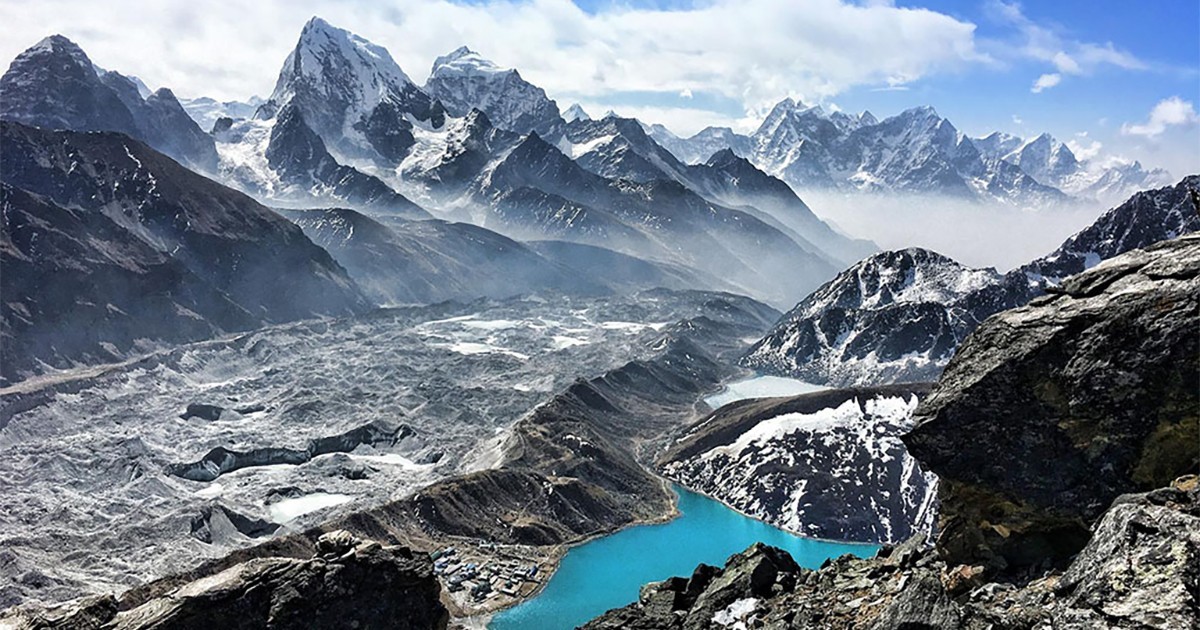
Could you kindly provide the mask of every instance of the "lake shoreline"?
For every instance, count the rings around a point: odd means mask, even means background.
[[[663,519],[633,523],[611,532],[596,535],[568,546],[557,562],[553,573],[547,576],[529,596],[509,606],[461,620],[470,627],[506,629],[522,627],[572,627],[604,612],[636,601],[637,592],[644,583],[666,579],[674,575],[689,575],[698,563],[717,564],[758,541],[783,547],[800,563],[815,568],[827,559],[849,554],[860,556],[872,556],[879,545],[821,540],[796,534],[744,514],[711,497],[661,477],[676,497],[672,515]],[[674,529],[693,527],[710,528],[723,536],[683,536],[695,544],[681,546],[658,540],[669,533],[652,526],[670,526],[672,522],[679,523]],[[632,539],[634,547],[627,553],[597,551],[588,544],[610,547],[626,544],[623,539]],[[619,573],[606,576],[606,559],[621,558]],[[588,616],[584,619],[578,615],[578,601],[584,601]],[[624,592],[609,585],[633,579]],[[643,551],[648,548],[658,548],[662,553],[647,556]],[[554,607],[562,600],[572,605],[561,610]],[[582,589],[599,588],[602,592],[582,594]],[[557,584],[554,579],[566,579],[574,582]],[[600,553],[599,558],[587,559],[590,553]],[[632,564],[626,558],[635,558]]]

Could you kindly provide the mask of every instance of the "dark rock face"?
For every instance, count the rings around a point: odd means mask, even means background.
[[[188,165],[207,172],[216,172],[218,157],[214,142],[187,114],[171,92],[164,88],[143,99],[136,84],[118,73],[110,71],[99,74],[84,52],[71,41],[58,34],[43,40],[17,57],[0,80],[0,90],[4,95],[0,118],[46,128],[79,131],[113,131],[127,134]]]
[[[78,46],[60,34],[46,38],[14,59],[0,81],[0,89],[5,95],[0,117],[52,129],[112,131],[136,135],[136,124],[132,115],[117,93],[101,82],[90,60]]]
[[[1180,484],[1146,494],[1121,496],[1098,525],[1092,538],[1064,574],[1055,572],[1026,583],[988,582],[980,578],[982,567],[948,565],[917,536],[897,547],[885,547],[874,559],[838,558],[811,572],[795,566],[784,551],[758,545],[729,558],[724,569],[699,565],[691,578],[677,577],[644,586],[637,603],[610,611],[583,626],[589,629],[693,629],[721,627],[767,628],[785,630],[814,628],[847,629],[1002,630],[1124,628],[1149,628],[1165,630],[1196,627],[1200,620],[1197,609],[1198,560],[1200,556],[1200,500],[1194,476]]]
[[[778,323],[772,332],[753,346],[742,361],[745,366],[771,373],[788,375],[812,382],[846,386],[934,379],[962,341],[983,319],[998,311],[1025,303],[1040,290],[1018,271],[1003,276],[992,269],[971,269],[929,250],[912,248],[876,254],[847,269],[803,300]]]
[[[927,383],[818,392],[794,397],[738,401],[725,406],[697,423],[658,460],[664,475],[686,486],[718,499],[740,511],[787,530],[826,539],[897,543],[920,531],[929,532],[936,516],[936,478],[920,469],[899,439],[912,426],[911,414],[919,398],[929,391]]]
[[[37,360],[63,368],[75,361],[113,360],[139,348],[138,343],[189,341],[260,325],[322,315],[342,315],[365,311],[368,305],[343,269],[296,226],[246,196],[203,177],[131,138],[113,133],[52,132],[8,122],[0,124],[0,141],[4,143],[5,222],[4,379],[36,371]]]
[[[1067,616],[1080,625],[1110,623],[1166,628],[1197,627],[1200,580],[1200,504],[1196,476],[1170,486],[1144,494],[1119,497],[1095,528],[1092,538],[1057,584],[1057,592],[1074,610]]]
[[[1191,175],[1172,186],[1137,193],[1120,205],[1111,209],[1090,226],[1069,238],[1055,251],[1022,267],[1024,271],[1058,280],[1081,272],[1103,260],[1131,250],[1200,230],[1200,209],[1191,198],[1191,191],[1200,190],[1200,175]]]
[[[323,140],[307,123],[299,107],[290,102],[278,113],[266,151],[267,163],[282,180],[293,186],[312,191],[315,196],[322,190],[355,206],[388,212],[411,218],[429,218],[429,214],[406,198],[393,190],[379,179],[337,162],[327,149]]]
[[[272,557],[249,560],[120,612],[112,597],[95,597],[52,611],[17,611],[1,621],[26,630],[36,628],[140,630],[155,628],[195,629],[220,628],[251,630],[278,628],[359,628],[386,627],[407,630],[447,628],[448,612],[439,600],[441,590],[428,556],[403,547],[385,547],[373,542],[363,542],[343,531],[326,533],[317,543],[317,554],[309,559]]]
[[[1088,528],[1118,494],[1157,487],[1197,467],[1196,443],[1200,443],[1200,369],[1195,358],[1200,355],[1200,236],[1186,236],[1119,256],[1068,280],[1043,298],[989,319],[963,344],[932,393],[917,411],[917,425],[905,439],[911,453],[942,479],[941,552],[954,562],[985,565],[990,568],[1021,567],[1071,555],[1087,541]]]

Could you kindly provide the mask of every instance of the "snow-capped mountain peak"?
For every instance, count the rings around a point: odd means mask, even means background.
[[[432,66],[431,77],[448,74],[467,75],[492,75],[507,72],[515,72],[515,70],[502,68],[466,46],[462,46],[448,54],[437,58]]]
[[[348,31],[333,26],[319,17],[313,17],[304,27],[296,46],[286,59],[270,101],[280,107],[290,99],[298,89],[313,89],[329,98],[355,105],[367,112],[386,98],[405,92],[415,85],[392,58],[386,49]]]
[[[542,89],[524,80],[516,70],[503,68],[464,46],[435,59],[425,90],[442,104],[450,115],[457,117],[465,116],[472,109],[482,110],[497,127],[522,134],[534,131],[545,137],[555,137],[562,123],[557,105]]]
[[[411,144],[409,119],[430,120],[436,113],[429,98],[394,61],[386,49],[346,30],[331,25],[315,16],[304,26],[296,45],[285,60],[272,95],[257,111],[255,118],[271,120],[289,103],[298,107],[307,123],[323,140],[340,161],[367,160],[385,164],[397,163]]]
[[[567,122],[573,122],[577,120],[591,120],[591,116],[584,110],[580,104],[575,103],[563,113],[562,118]]]

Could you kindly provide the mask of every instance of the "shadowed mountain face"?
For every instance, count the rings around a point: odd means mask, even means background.
[[[65,37],[55,35],[46,38],[17,57],[0,80],[0,91],[5,95],[0,107],[0,118],[52,129],[65,129],[79,131],[115,131],[135,137],[180,161],[207,172],[216,172],[217,155],[213,140],[188,116],[170,90],[162,89],[144,98],[131,80],[115,72],[98,72],[86,55],[79,47]]]
[[[293,186],[311,191],[313,197],[329,196],[346,201],[360,207],[411,218],[429,218],[429,214],[377,178],[337,162],[327,149],[324,141],[308,124],[299,107],[289,102],[277,115],[265,153],[267,163],[282,180]]]
[[[156,342],[186,340],[261,324],[325,315],[344,315],[363,311],[369,306],[343,269],[296,226],[246,196],[196,174],[131,138],[115,133],[55,132],[0,122],[0,140],[5,148],[5,256],[29,272],[5,277],[5,326],[15,334],[22,326],[45,331],[35,342],[31,336],[22,350],[6,343],[5,379],[36,369],[35,359],[60,367],[76,359],[111,359]],[[72,286],[84,295],[72,298],[52,281],[45,287],[29,280],[41,274],[55,274],[58,268],[76,274]],[[137,295],[158,296],[139,306]],[[60,333],[74,341],[57,344]],[[107,299],[126,295],[124,302]],[[61,303],[71,305],[64,314]]]
[[[247,330],[261,321],[178,261],[135,236],[99,212],[65,209],[46,199],[0,183],[0,204],[5,222],[0,237],[0,261],[4,267],[2,316],[3,382],[16,381],[22,373],[38,370],[38,361],[54,367],[65,367],[73,361],[93,363],[117,360],[125,352],[151,340],[182,342],[202,339],[226,331]]]

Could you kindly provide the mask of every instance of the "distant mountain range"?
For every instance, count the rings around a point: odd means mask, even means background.
[[[980,139],[968,137],[930,107],[917,107],[880,121],[868,111],[854,116],[838,111],[830,113],[818,105],[809,105],[787,98],[777,104],[753,134],[741,135],[728,128],[709,127],[686,139],[678,137],[659,124],[646,127],[650,136],[685,162],[696,162],[727,148],[800,191],[826,189],[880,193],[936,194],[1034,207],[1071,200],[1110,202],[1140,190],[1166,184],[1170,176],[1160,169],[1146,169],[1136,162],[1104,164],[1079,160],[1066,145],[1045,133],[1029,140],[997,132]]]

